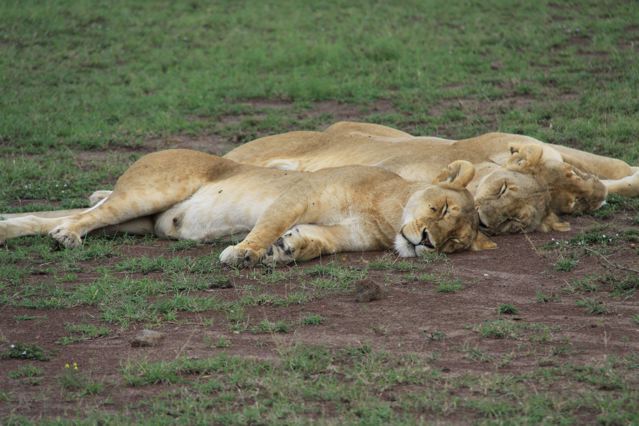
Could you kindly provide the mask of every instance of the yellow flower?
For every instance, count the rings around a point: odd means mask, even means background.
[[[69,363],[66,363],[65,366],[66,369],[70,368],[70,367]]]
[[[73,368],[74,370],[78,370],[78,366],[77,362],[73,362]]]

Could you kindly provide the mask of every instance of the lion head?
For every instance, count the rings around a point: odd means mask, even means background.
[[[544,231],[554,230],[565,231],[570,229],[569,224],[560,220],[551,208],[552,202],[552,195],[545,177],[547,173],[546,162],[542,161],[543,148],[535,144],[526,144],[511,148],[511,156],[504,167],[500,167],[482,178],[478,185],[475,195],[475,199],[480,220],[480,229],[490,235],[533,231],[537,230]]]
[[[567,163],[558,161],[547,161],[542,171],[543,178],[548,184],[551,196],[551,201],[550,206],[552,211],[561,214],[577,214],[591,212],[601,207],[605,202],[607,195],[607,189],[601,180],[596,176],[586,173]]]
[[[403,212],[402,223],[399,234],[395,237],[395,247],[401,257],[411,257],[433,251],[449,253],[467,249],[476,250],[489,249],[497,246],[478,230],[479,221],[476,212],[472,195],[465,188],[473,177],[475,172],[473,165],[466,161],[455,161],[448,166],[434,181],[432,185],[427,186],[423,189],[415,192],[410,198]]]

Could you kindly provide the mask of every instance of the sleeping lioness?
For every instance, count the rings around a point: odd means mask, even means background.
[[[467,249],[478,250],[495,247],[478,229],[478,220],[472,196],[465,188],[474,176],[474,166],[464,161],[453,162],[431,183],[406,181],[394,173],[378,168],[359,166],[340,167],[309,173],[270,169],[240,164],[230,160],[190,150],[169,150],[143,156],[118,179],[113,192],[89,210],[14,217],[0,222],[0,240],[26,235],[47,233],[65,247],[79,247],[84,235],[96,229],[122,224],[121,230],[138,233],[153,233],[161,237],[207,241],[238,232],[251,231],[239,244],[227,247],[220,255],[220,260],[228,265],[248,266],[258,262],[281,263],[311,259],[324,254],[348,251],[378,250],[394,246],[400,256],[410,257],[432,250],[451,252]]]
[[[431,181],[442,167],[454,160],[467,160],[474,164],[478,173],[468,187],[475,197],[483,229],[492,234],[538,230],[569,230],[569,224],[559,220],[557,214],[591,211],[602,206],[608,191],[620,193],[617,181],[602,181],[595,175],[583,172],[563,159],[562,154],[551,146],[523,136],[494,133],[459,141],[450,141],[438,138],[418,137],[387,127],[374,124],[339,122],[322,132],[292,132],[261,138],[243,145],[229,152],[225,157],[239,162],[282,169],[310,171],[348,164],[374,165],[392,171],[409,180]],[[583,159],[573,152],[572,157]]]

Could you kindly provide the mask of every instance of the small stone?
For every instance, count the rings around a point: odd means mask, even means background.
[[[363,280],[355,283],[355,301],[357,302],[364,303],[382,299],[384,297],[384,293],[380,285],[372,281]]]
[[[152,330],[144,329],[134,337],[131,341],[131,347],[143,347],[158,346],[165,337],[165,333],[160,332]]]

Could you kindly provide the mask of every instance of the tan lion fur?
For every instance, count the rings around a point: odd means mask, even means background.
[[[0,222],[0,240],[35,234],[48,234],[65,247],[76,247],[82,243],[82,237],[92,231],[107,227],[140,233],[153,233],[161,237],[207,241],[239,232],[249,232],[243,241],[224,250],[220,256],[222,263],[244,266],[259,262],[282,263],[310,259],[324,254],[348,251],[378,250],[394,246],[401,256],[413,256],[432,250],[451,252],[466,249],[477,250],[494,247],[493,243],[480,233],[472,196],[465,188],[474,176],[474,167],[466,161],[451,162],[433,183],[411,182],[383,169],[361,166],[338,167],[310,173],[272,169],[240,164],[230,160],[190,150],[169,150],[146,155],[132,165],[118,180],[113,191],[102,193],[103,199],[88,210],[14,216]]]
[[[588,212],[600,208],[608,192],[631,196],[639,194],[639,176],[634,169],[621,161],[548,144],[526,136],[500,133],[491,133],[468,139],[456,141],[430,137],[415,137],[407,133],[381,125],[349,122],[338,122],[322,132],[300,131],[265,137],[245,144],[228,153],[225,157],[239,162],[282,169],[312,171],[324,168],[350,164],[378,166],[394,172],[409,180],[429,181],[437,176],[440,169],[450,162],[462,159],[474,164],[478,173],[468,187],[475,197],[483,223],[492,234],[536,230],[569,230],[569,224],[559,221],[557,214]],[[599,177],[610,179],[602,182]]]

